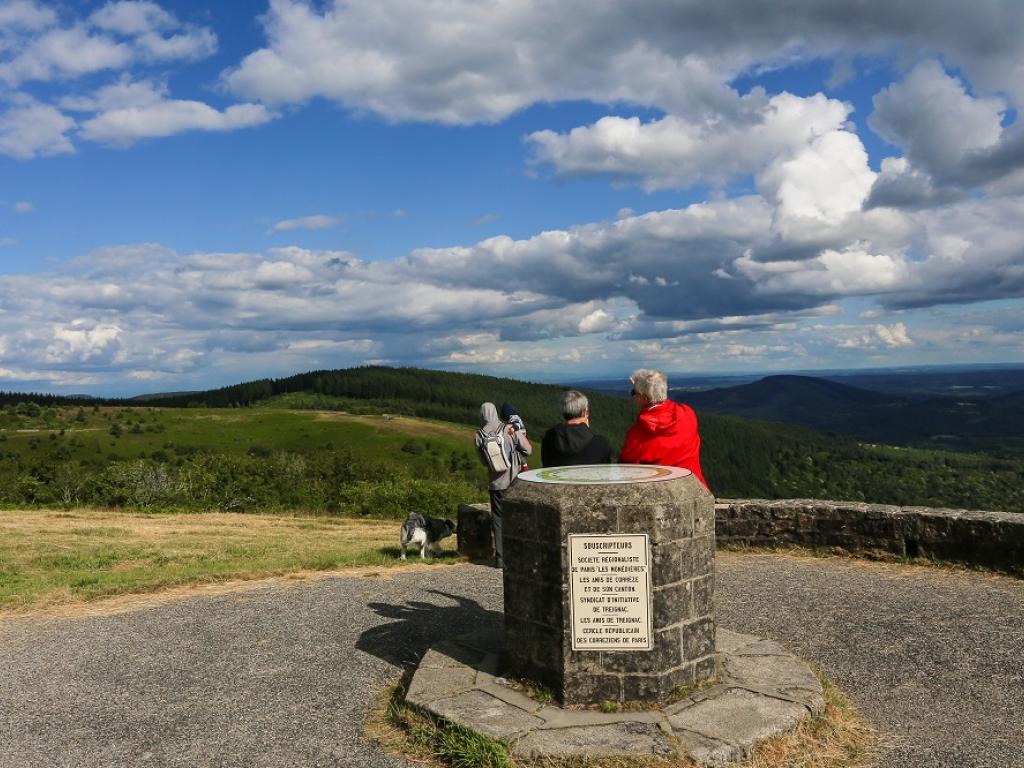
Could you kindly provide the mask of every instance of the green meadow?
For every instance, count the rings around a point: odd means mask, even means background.
[[[91,506],[200,511],[297,511],[376,517],[404,517],[411,509],[430,514],[449,514],[457,502],[484,499],[483,472],[474,454],[472,427],[404,416],[301,411],[278,407],[168,409],[144,407],[43,407],[25,403],[5,406],[0,414],[0,505],[9,507],[31,505]]]

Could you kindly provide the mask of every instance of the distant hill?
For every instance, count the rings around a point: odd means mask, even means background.
[[[1002,453],[1024,453],[1024,391],[996,397],[938,397],[904,394],[890,394],[811,377],[797,376],[770,376],[754,383],[702,392],[688,392],[682,398],[700,412],[726,413],[743,417],[805,425],[816,429],[850,435],[867,442],[911,446],[921,446]]]

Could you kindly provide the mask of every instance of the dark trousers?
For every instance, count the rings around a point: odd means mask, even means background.
[[[497,567],[503,567],[502,526],[503,528],[502,505],[502,498],[505,490],[489,490],[491,517],[491,523],[495,554],[495,563]]]

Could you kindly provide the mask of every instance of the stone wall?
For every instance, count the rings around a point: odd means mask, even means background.
[[[790,545],[818,548],[839,548],[852,552],[879,551],[901,556],[934,558],[946,561],[992,568],[1024,575],[1024,514],[894,506],[865,503],[794,499],[776,500],[733,500],[719,499],[716,504],[716,538],[720,546],[772,547]]]

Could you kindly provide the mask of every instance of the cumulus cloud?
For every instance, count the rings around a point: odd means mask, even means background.
[[[33,0],[10,0],[0,6],[0,30],[36,30],[50,26],[56,22],[56,15],[53,10]]]
[[[862,329],[847,329],[839,332],[838,346],[842,349],[854,349],[903,348],[913,346],[912,342],[903,323],[895,323],[890,326],[879,324]]]
[[[904,79],[879,92],[874,98],[875,109],[869,119],[870,126],[888,141],[902,148],[905,154],[903,158],[891,159],[872,190],[868,205],[919,208],[940,205],[965,197],[973,187],[990,186],[1024,172],[1024,127],[1018,119],[1006,125],[1007,102],[1000,96],[980,96],[969,93],[966,85],[960,78],[950,74],[936,61],[924,61],[915,66]]]
[[[0,113],[0,154],[7,155],[20,159],[29,159],[39,156],[57,155],[74,152],[74,148],[68,134],[75,126],[75,121],[54,107],[36,102],[30,99],[22,99],[15,105]]]
[[[56,13],[31,2],[17,2],[0,10],[0,23],[6,18],[11,29],[17,27],[22,34],[8,37],[6,45],[0,47],[0,81],[16,86],[29,81],[46,81],[77,78],[88,74],[110,70],[123,70],[132,63],[200,59],[216,51],[216,38],[211,30],[183,23],[158,5],[146,0],[122,0],[105,4],[87,18],[62,24]]]
[[[82,137],[92,141],[124,146],[144,139],[169,136],[184,132],[197,130],[221,132],[260,125],[274,119],[274,114],[261,104],[235,104],[221,111],[199,101],[172,99],[164,99],[153,103],[111,109],[83,122],[81,128]]]
[[[817,138],[842,129],[851,108],[847,105],[819,94],[804,99],[784,92],[767,99],[759,92],[743,100],[747,110],[732,120],[726,115],[700,121],[670,115],[644,124],[639,118],[605,117],[590,126],[578,127],[563,135],[550,131],[536,132],[527,137],[534,151],[533,162],[550,163],[560,175],[608,174],[614,177],[640,178],[646,189],[687,187],[700,182],[722,184],[736,177],[758,173],[780,156],[791,156]]]
[[[176,28],[178,24],[174,16],[155,3],[142,1],[122,1],[108,3],[94,12],[90,17],[90,22],[98,28],[119,33],[123,35],[136,35]]]
[[[709,5],[693,0],[648,6],[641,15],[631,3],[594,3],[577,0],[553,4],[530,0],[483,5],[467,0],[448,3],[441,14],[431,5],[405,0],[347,1],[315,6],[299,0],[272,0],[264,21],[268,44],[223,74],[226,85],[244,97],[274,103],[302,103],[321,96],[393,120],[422,120],[446,123],[495,122],[532,103],[568,99],[649,104],[678,115],[725,112],[738,106],[735,94],[722,84],[757,66],[780,66],[799,54],[807,58],[887,54],[897,47],[944,56],[983,88],[1024,96],[1024,43],[1017,31],[1024,25],[1024,9],[1013,0],[1001,0],[964,14],[959,0],[939,0],[929,6],[929,23],[922,25],[920,8],[912,3],[831,2],[826,10],[812,0],[788,0],[766,16],[754,0],[733,0]]]
[[[300,229],[312,230],[327,229],[336,226],[340,221],[339,217],[319,214],[297,218],[287,219],[279,221],[272,226],[267,232],[269,234]]]

